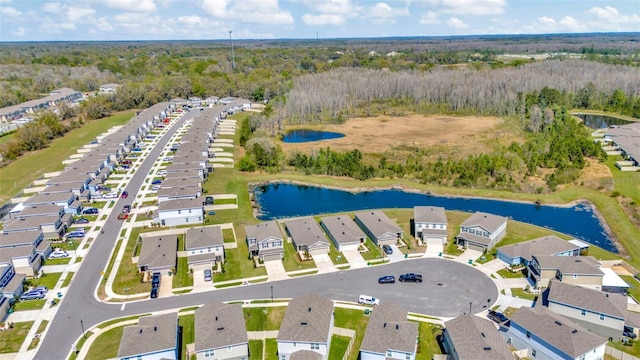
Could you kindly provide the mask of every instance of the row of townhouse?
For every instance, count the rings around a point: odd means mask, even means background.
[[[290,300],[276,337],[279,360],[312,359],[324,360],[328,359],[334,327],[334,305],[332,300],[316,294],[308,294]],[[213,302],[204,305],[195,310],[193,355],[199,360],[209,359],[226,360],[247,360],[253,355],[249,353],[248,338],[242,305]],[[396,304],[384,304],[377,307],[372,314],[367,326],[360,349],[360,358],[364,360],[380,360],[389,359],[414,360],[417,353],[418,323],[407,321],[408,312]],[[141,317],[137,325],[124,328],[118,352],[118,360],[141,359],[180,359],[180,353],[177,313],[169,313],[164,315]]]
[[[632,123],[625,125],[617,126],[607,129],[605,136],[605,141],[610,143],[619,151],[626,161],[629,161],[632,167],[640,167],[640,123]],[[621,167],[619,163],[617,163],[617,167]]]
[[[16,105],[5,107],[0,109],[0,123],[7,123],[28,116],[33,115],[39,111],[59,106],[63,102],[73,102],[82,98],[82,94],[79,92],[69,88],[62,88],[51,91],[49,95],[43,98],[32,100]]]

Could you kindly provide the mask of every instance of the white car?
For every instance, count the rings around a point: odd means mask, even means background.
[[[70,256],[68,252],[66,251],[54,251],[49,255],[49,259],[67,258]]]
[[[157,190],[161,189],[161,186],[159,185],[155,185],[153,186],[152,186],[151,190]]]
[[[380,301],[380,300],[374,297],[366,295],[360,295],[358,301],[359,304],[371,305],[376,306],[374,305],[379,305]]]
[[[161,170],[157,172],[157,175],[166,175],[166,171],[165,170]]]
[[[103,195],[103,198],[108,199],[114,199],[118,197],[118,194],[116,193],[110,193]]]

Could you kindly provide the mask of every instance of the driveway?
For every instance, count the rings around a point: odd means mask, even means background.
[[[274,281],[281,280],[289,278],[288,277],[281,260],[274,260],[272,261],[265,261],[264,264],[267,271],[269,281]]]
[[[204,281],[204,269],[211,269],[210,265],[206,264],[204,265],[197,265],[193,267],[193,292],[212,290],[212,281]]]
[[[475,250],[467,249],[454,260],[463,263],[468,264],[469,260],[473,260],[474,261],[482,256],[482,252]]]
[[[168,276],[163,274],[162,277],[158,294],[158,297],[168,297],[173,295],[172,280],[172,276]]]
[[[367,267],[367,262],[363,259],[358,250],[352,250],[351,249],[347,250],[341,251],[349,263],[351,269],[355,269],[360,268]]]
[[[396,245],[391,245],[389,246],[393,249],[392,254],[388,255],[389,254],[384,254],[385,257],[389,259],[389,262],[393,262],[405,260],[404,255]]]
[[[313,256],[313,259],[318,269],[318,274],[328,273],[338,271],[338,270],[335,266],[331,260],[329,255],[327,254],[319,254]]]
[[[427,242],[427,247],[425,252],[424,257],[441,257],[444,252],[444,245],[443,245],[441,240],[437,239],[428,239]]]

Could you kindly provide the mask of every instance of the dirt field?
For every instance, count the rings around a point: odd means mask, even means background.
[[[496,139],[496,132],[502,120],[495,117],[471,117],[427,116],[416,115],[405,117],[396,117],[382,116],[366,118],[351,118],[344,124],[305,128],[343,133],[345,137],[336,139],[305,143],[282,143],[281,145],[285,152],[297,150],[307,154],[313,149],[325,148],[328,146],[337,151],[347,151],[357,148],[363,153],[382,153],[395,150],[406,151],[415,151],[419,148],[432,148],[435,158],[440,154],[444,157],[451,155],[458,156],[480,152],[488,149]],[[502,136],[509,136],[503,132]]]

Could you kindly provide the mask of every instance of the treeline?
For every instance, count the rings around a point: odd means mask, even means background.
[[[376,175],[376,169],[371,165],[368,166],[363,163],[363,154],[357,149],[344,153],[334,152],[328,147],[325,149],[321,149],[316,153],[308,155],[297,152],[288,158],[288,165],[308,175],[321,174],[335,176],[341,176],[354,178],[360,180],[370,179]]]

